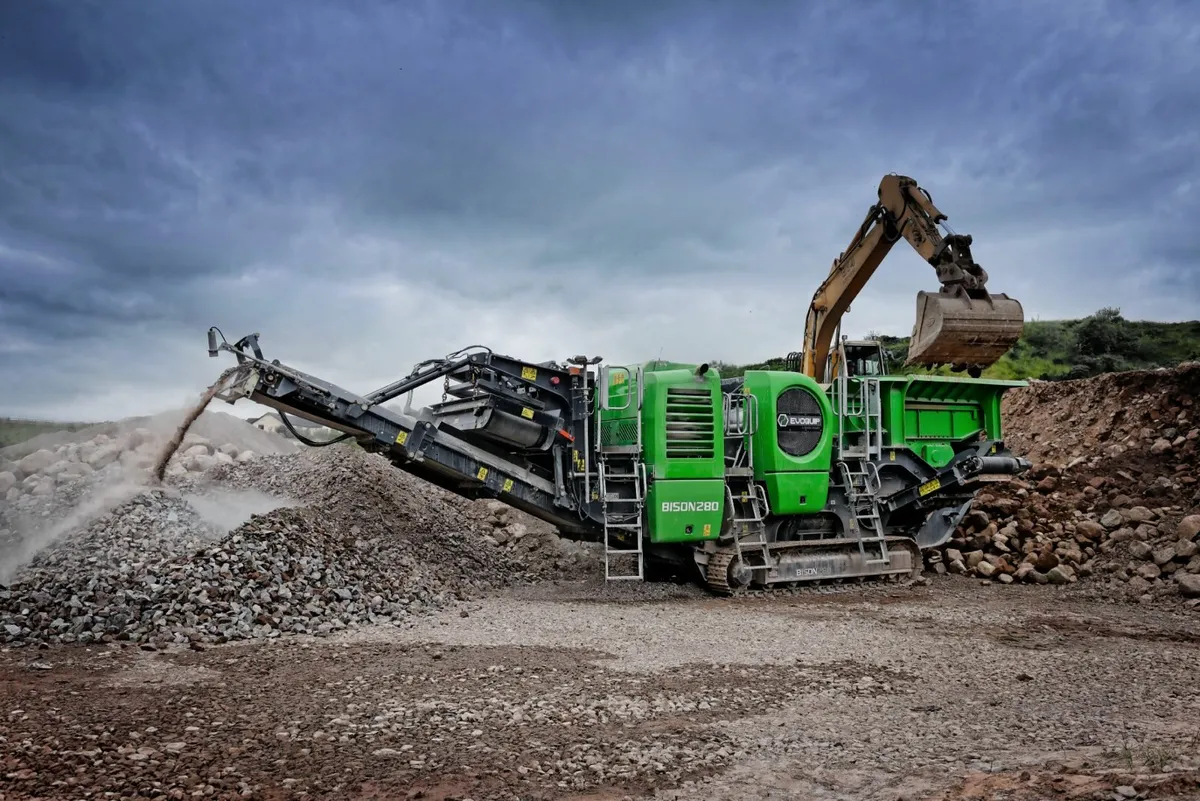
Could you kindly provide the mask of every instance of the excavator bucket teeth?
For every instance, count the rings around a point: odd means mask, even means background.
[[[928,366],[949,365],[957,367],[983,369],[999,360],[1019,339],[1023,331],[1023,309],[1019,301],[1002,294],[973,298],[964,293],[959,295],[921,291],[917,297],[917,314],[906,364]]]

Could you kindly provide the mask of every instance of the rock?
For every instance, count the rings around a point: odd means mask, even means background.
[[[6,471],[4,472],[0,472],[0,494],[6,494],[11,488],[15,487],[17,483],[16,477],[13,472]]]
[[[184,461],[183,465],[186,470],[190,472],[204,472],[214,467],[217,463],[213,457],[201,454],[202,455],[193,455],[189,457]]]
[[[243,464],[249,462],[255,459],[258,455],[253,451],[247,450],[241,452],[236,458],[236,463]]]
[[[1182,519],[1178,525],[1176,535],[1180,539],[1195,539],[1200,533],[1200,514],[1195,515],[1190,515]]]
[[[129,448],[133,449],[137,449],[145,445],[154,444],[154,439],[153,434],[149,429],[143,428],[136,428],[134,431],[130,432],[127,443]]]
[[[1003,584],[1010,584],[1014,582],[1014,578],[1013,575],[1007,573],[1003,573],[999,575],[998,580]]]
[[[213,449],[211,441],[204,437],[199,436],[190,432],[185,436],[182,447],[185,451],[197,447],[204,447],[204,455],[208,455],[212,453]]]
[[[1071,568],[1065,565],[1060,564],[1047,572],[1046,575],[1050,584],[1063,585],[1076,582],[1077,578]]]
[[[1141,566],[1137,569],[1137,574],[1141,577],[1147,580],[1152,580],[1160,577],[1162,573],[1161,568],[1156,564],[1152,563],[1148,563]]]
[[[1155,516],[1149,509],[1143,506],[1135,506],[1124,512],[1124,516],[1129,522],[1146,523],[1154,520]]]
[[[1194,598],[1200,598],[1200,575],[1196,575],[1188,573],[1177,573],[1175,579],[1178,585],[1180,593],[1185,597]]]
[[[1135,576],[1129,579],[1128,586],[1131,592],[1136,595],[1141,595],[1146,593],[1152,588],[1152,584],[1145,579],[1139,576]]]
[[[996,574],[997,570],[995,566],[991,562],[981,561],[975,566],[975,570],[978,575],[985,578],[989,578]]]
[[[1170,440],[1164,438],[1160,438],[1154,442],[1150,449],[1150,452],[1155,455],[1162,455],[1171,450],[1172,445]]]
[[[983,562],[984,558],[984,553],[981,549],[967,553],[965,556],[966,560],[966,566],[973,569]]]
[[[1151,554],[1151,558],[1156,565],[1160,567],[1172,561],[1176,554],[1175,548],[1170,545],[1167,545],[1154,549]]]
[[[1200,551],[1200,547],[1194,542],[1190,540],[1181,540],[1174,543],[1173,547],[1176,559],[1185,561],[1197,555]]]
[[[1124,523],[1124,519],[1119,511],[1113,509],[1105,513],[1100,520],[1100,524],[1107,529],[1111,530],[1120,526]]]
[[[39,473],[54,464],[57,460],[53,452],[45,449],[41,449],[22,458],[18,463],[18,468],[22,474],[26,476]]]
[[[1150,559],[1152,555],[1152,549],[1150,545],[1144,542],[1133,542],[1129,547],[1129,551],[1130,555],[1137,559],[1143,560]]]
[[[114,445],[102,445],[91,452],[84,461],[91,467],[96,470],[100,470],[118,460],[123,452],[121,447]]]
[[[1084,520],[1076,524],[1076,532],[1092,541],[1096,541],[1100,540],[1104,537],[1105,529],[1097,522],[1089,520]]]

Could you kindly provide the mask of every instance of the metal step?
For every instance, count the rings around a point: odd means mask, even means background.
[[[645,502],[646,486],[645,465],[629,455],[615,455],[603,452],[598,455],[599,493],[603,501],[605,557],[605,580],[644,580],[643,528],[641,512]],[[614,571],[613,558],[635,557],[636,567],[630,572],[618,572]],[[636,544],[632,547],[617,547],[613,537],[618,533],[628,535]],[[632,488],[632,497],[620,497],[610,491],[610,486]]]

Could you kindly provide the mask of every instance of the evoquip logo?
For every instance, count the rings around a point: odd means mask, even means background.
[[[815,429],[820,429],[822,425],[822,417],[814,415],[799,415],[780,412],[777,417],[777,424],[780,429],[802,429],[806,430]]]
[[[714,501],[697,502],[677,501],[664,501],[661,505],[661,512],[666,513],[689,512],[715,512],[719,510],[719,503]]]

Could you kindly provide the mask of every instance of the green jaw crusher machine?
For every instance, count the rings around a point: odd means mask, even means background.
[[[226,373],[216,397],[232,403],[242,397],[273,407],[301,441],[318,446],[295,431],[290,414],[327,426],[399,468],[467,498],[495,498],[557,526],[561,536],[604,543],[606,579],[687,576],[722,594],[854,579],[915,576],[922,568],[922,550],[944,544],[966,514],[981,484],[1021,473],[1030,465],[1004,448],[1000,406],[1003,392],[1024,382],[886,373],[884,353],[877,343],[837,342],[838,373],[829,383],[819,383],[798,369],[747,371],[744,376],[724,379],[710,366],[656,361],[638,366],[601,366],[599,358],[576,357],[564,363],[527,363],[480,347],[421,363],[407,377],[362,396],[263,357],[256,333],[229,345],[214,327],[209,333],[209,355],[229,350],[239,362]],[[434,380],[444,382],[442,402],[415,410],[409,393]],[[400,409],[391,404],[403,395],[411,401]]]

